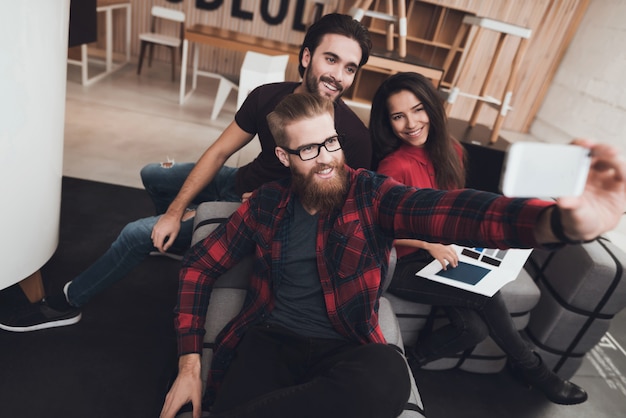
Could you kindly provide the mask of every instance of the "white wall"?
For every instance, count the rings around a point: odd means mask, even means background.
[[[626,52],[626,0],[591,0],[588,9],[556,74],[544,102],[531,126],[530,133],[540,141],[564,143],[568,142],[574,137],[584,137],[613,144],[626,153]]]

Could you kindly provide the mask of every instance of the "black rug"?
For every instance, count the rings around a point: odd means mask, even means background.
[[[173,324],[173,309],[176,297],[179,262],[161,257],[149,257],[125,278],[90,301],[82,311],[83,318],[77,325],[25,333],[12,333],[0,330],[0,416],[26,418],[59,417],[69,418],[152,417],[158,416],[168,386],[176,367],[176,354]],[[155,214],[152,203],[143,190],[64,177],[63,182],[59,246],[53,257],[42,269],[46,292],[56,291],[106,251],[127,222]],[[0,292],[0,309],[12,309],[15,305],[28,302],[17,285]]]
[[[25,333],[11,333],[0,330],[0,417],[22,418],[153,418],[158,416],[169,384],[176,370],[176,353],[173,326],[173,309],[176,297],[179,262],[161,257],[149,257],[124,279],[96,297],[84,307],[82,321],[73,326]],[[626,310],[612,320],[611,330],[616,344],[602,344],[603,353],[593,356],[605,359],[602,373],[596,370],[587,358],[573,380],[589,391],[590,399],[585,404],[571,407],[552,404],[535,390],[528,390],[510,377],[507,372],[483,375],[454,370],[442,371],[419,371],[414,374],[429,418],[463,417],[468,418],[498,417],[525,418],[614,418],[626,416],[626,351]],[[64,177],[59,246],[53,257],[42,269],[46,291],[55,291],[104,253],[128,222],[154,214],[152,204],[143,190]],[[17,285],[0,292],[0,311],[28,302]]]

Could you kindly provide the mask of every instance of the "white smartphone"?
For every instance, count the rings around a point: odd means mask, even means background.
[[[501,177],[501,190],[504,195],[510,197],[523,197],[554,198],[570,196],[579,196],[583,192],[589,171],[591,158],[589,150],[579,146],[567,144],[553,144],[533,142],[515,142],[507,151],[503,166],[503,173]]]

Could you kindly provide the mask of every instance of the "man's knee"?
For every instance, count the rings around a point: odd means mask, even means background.
[[[149,217],[147,218],[143,218],[129,223],[123,228],[118,237],[118,241],[122,242],[129,249],[141,248],[142,247],[149,251],[153,248],[152,240],[151,238],[152,230],[158,219],[158,217]]]
[[[140,175],[144,187],[148,187],[155,183],[155,177],[157,177],[162,169],[161,164],[157,163],[146,164],[141,170]]]
[[[364,353],[360,356],[363,366],[364,373],[355,385],[355,389],[359,391],[357,395],[361,399],[360,403],[365,409],[363,416],[385,416],[394,417],[400,414],[404,408],[409,398],[411,386],[408,367],[402,354],[392,346],[384,344],[369,344],[363,347]],[[371,415],[372,411],[376,411],[376,415]]]

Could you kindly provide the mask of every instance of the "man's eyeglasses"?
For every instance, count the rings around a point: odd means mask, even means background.
[[[335,135],[328,138],[323,142],[318,144],[311,144],[305,145],[294,150],[288,148],[282,147],[287,153],[299,156],[302,161],[310,160],[316,158],[319,154],[322,146],[329,152],[334,152],[340,150],[342,147],[341,143],[343,139],[341,135]]]

